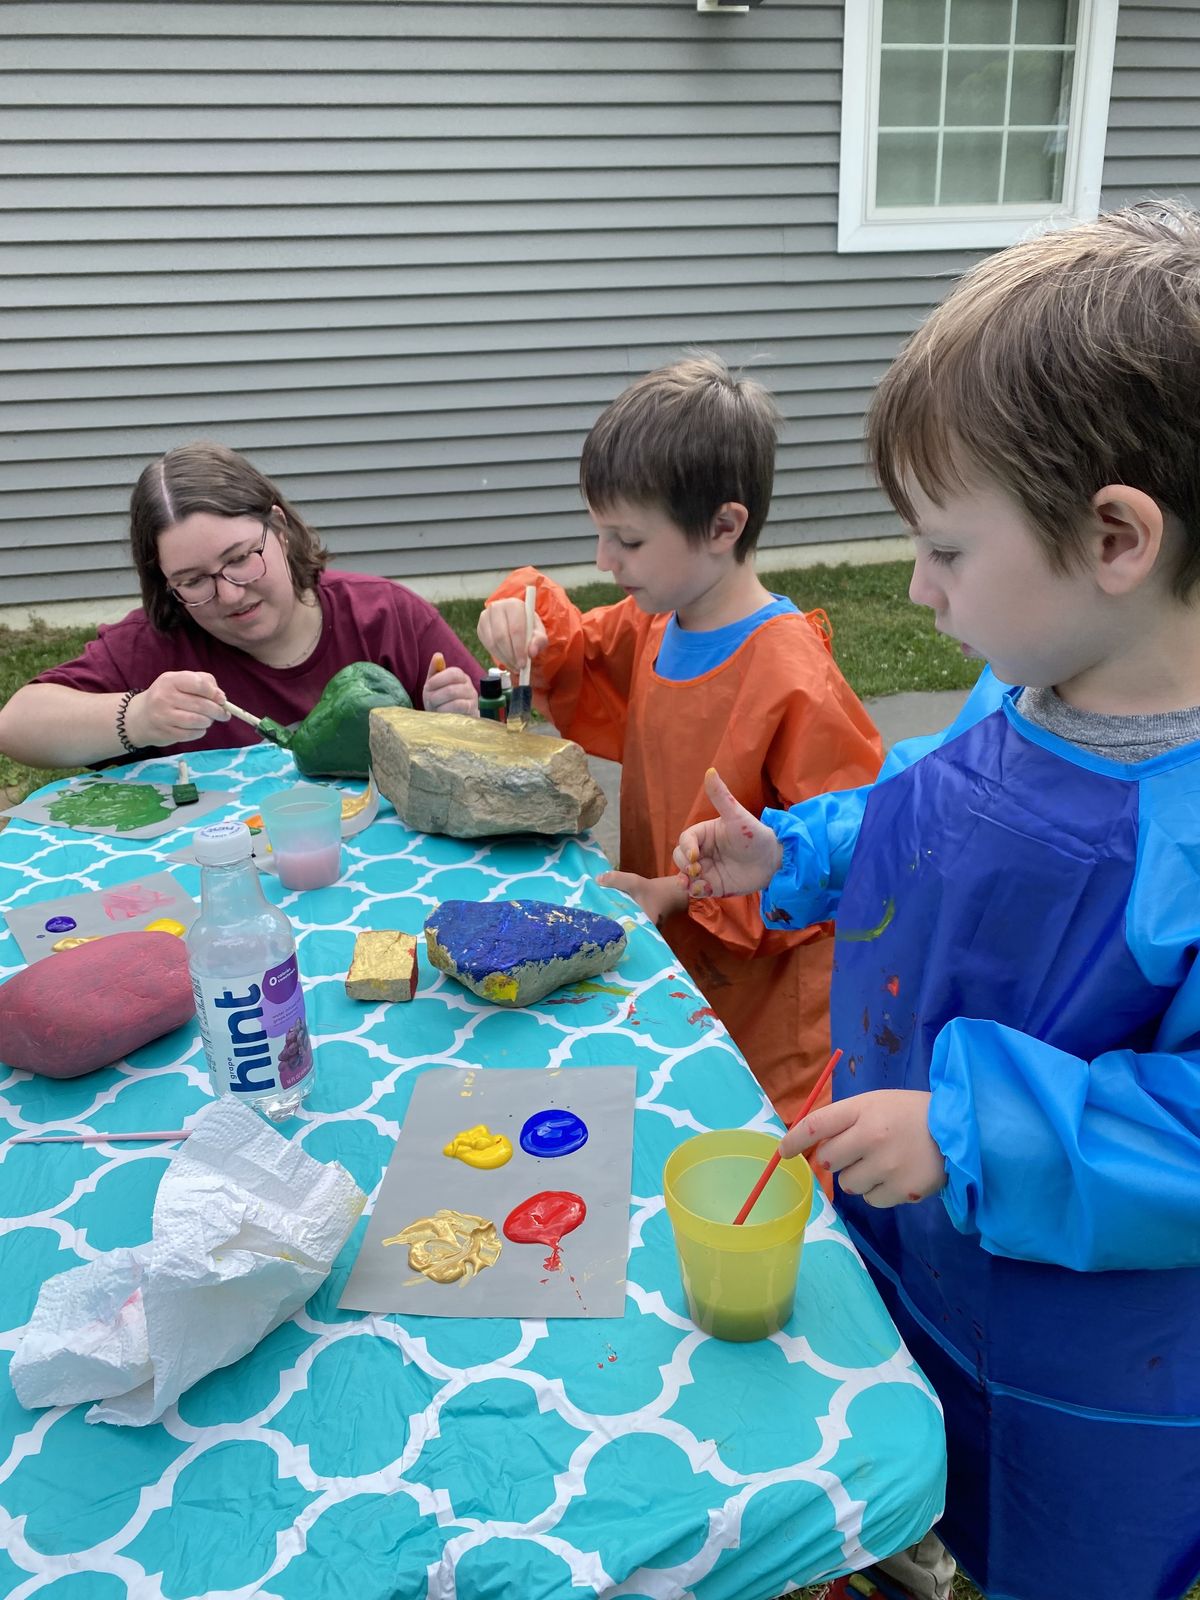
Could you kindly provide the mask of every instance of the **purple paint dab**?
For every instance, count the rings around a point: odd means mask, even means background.
[[[46,931],[58,934],[67,933],[76,928],[77,924],[75,919],[67,915],[56,915],[47,920],[45,927]]]
[[[588,1140],[588,1128],[581,1118],[571,1111],[551,1108],[533,1114],[523,1125],[519,1140],[522,1149],[533,1157],[556,1157],[568,1155],[581,1148]]]

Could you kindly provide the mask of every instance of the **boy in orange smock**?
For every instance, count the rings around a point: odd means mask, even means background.
[[[878,732],[833,660],[828,620],[767,591],[754,573],[754,550],[771,502],[779,414],[760,384],[734,379],[720,360],[702,355],[651,373],[631,386],[603,411],[584,444],[579,483],[598,533],[597,566],[614,577],[625,598],[582,614],[558,584],[530,567],[517,570],[498,588],[479,619],[479,638],[495,659],[514,670],[531,659],[535,702],[562,733],[592,754],[622,762],[620,869],[598,880],[631,896],[656,924],[734,1039],[780,1114],[789,1122],[829,1054],[828,994],[833,950],[829,925],[764,927],[752,899],[689,899],[671,862],[680,830],[711,812],[704,790],[705,772],[715,765],[741,803],[757,815],[766,806],[784,808],[816,794],[871,782],[882,760]],[[537,619],[527,637],[523,593],[530,582],[537,587]]]

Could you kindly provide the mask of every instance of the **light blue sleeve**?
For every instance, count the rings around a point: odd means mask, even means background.
[[[1088,1061],[995,1022],[958,1018],[945,1025],[935,1042],[930,1069],[929,1130],[946,1158],[948,1181],[943,1200],[959,1231],[977,1234],[989,1252],[1088,1271],[1200,1265],[1200,966],[1194,960],[1200,937],[1200,767],[1194,758],[1182,769],[1164,772],[1140,784],[1138,863],[1124,928],[1128,947],[1147,979],[1172,994],[1150,1051],[1112,1050]]]
[[[786,810],[765,809],[761,820],[777,834],[783,850],[782,864],[762,894],[761,914],[766,925],[802,926],[836,918],[840,896],[873,784],[821,795]],[[909,739],[894,746],[884,762],[875,784],[886,781],[997,709],[1007,689],[986,666],[955,720],[941,733]]]

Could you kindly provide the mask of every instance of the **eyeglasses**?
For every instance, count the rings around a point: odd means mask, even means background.
[[[167,585],[169,591],[184,607],[193,608],[209,603],[217,595],[217,580],[222,578],[242,588],[265,575],[267,565],[264,552],[270,529],[269,523],[264,522],[262,538],[257,547],[236,556],[214,572],[174,585]]]

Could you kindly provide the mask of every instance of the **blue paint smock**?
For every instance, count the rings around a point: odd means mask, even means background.
[[[942,1537],[991,1600],[1045,1600],[1069,1592],[1097,1600],[1175,1600],[1200,1571],[1200,922],[1200,742],[1131,766],[1097,758],[1023,719],[1009,690],[987,671],[947,732],[896,747],[874,785],[763,814],[784,845],[784,863],[762,898],[767,926],[837,919],[831,1033],[845,1053],[834,1080],[834,1099],[887,1087],[930,1092],[929,1128],[946,1159],[948,1182],[940,1196],[887,1210],[842,1193],[838,1205],[904,1338],[945,1405],[950,1475]]]

